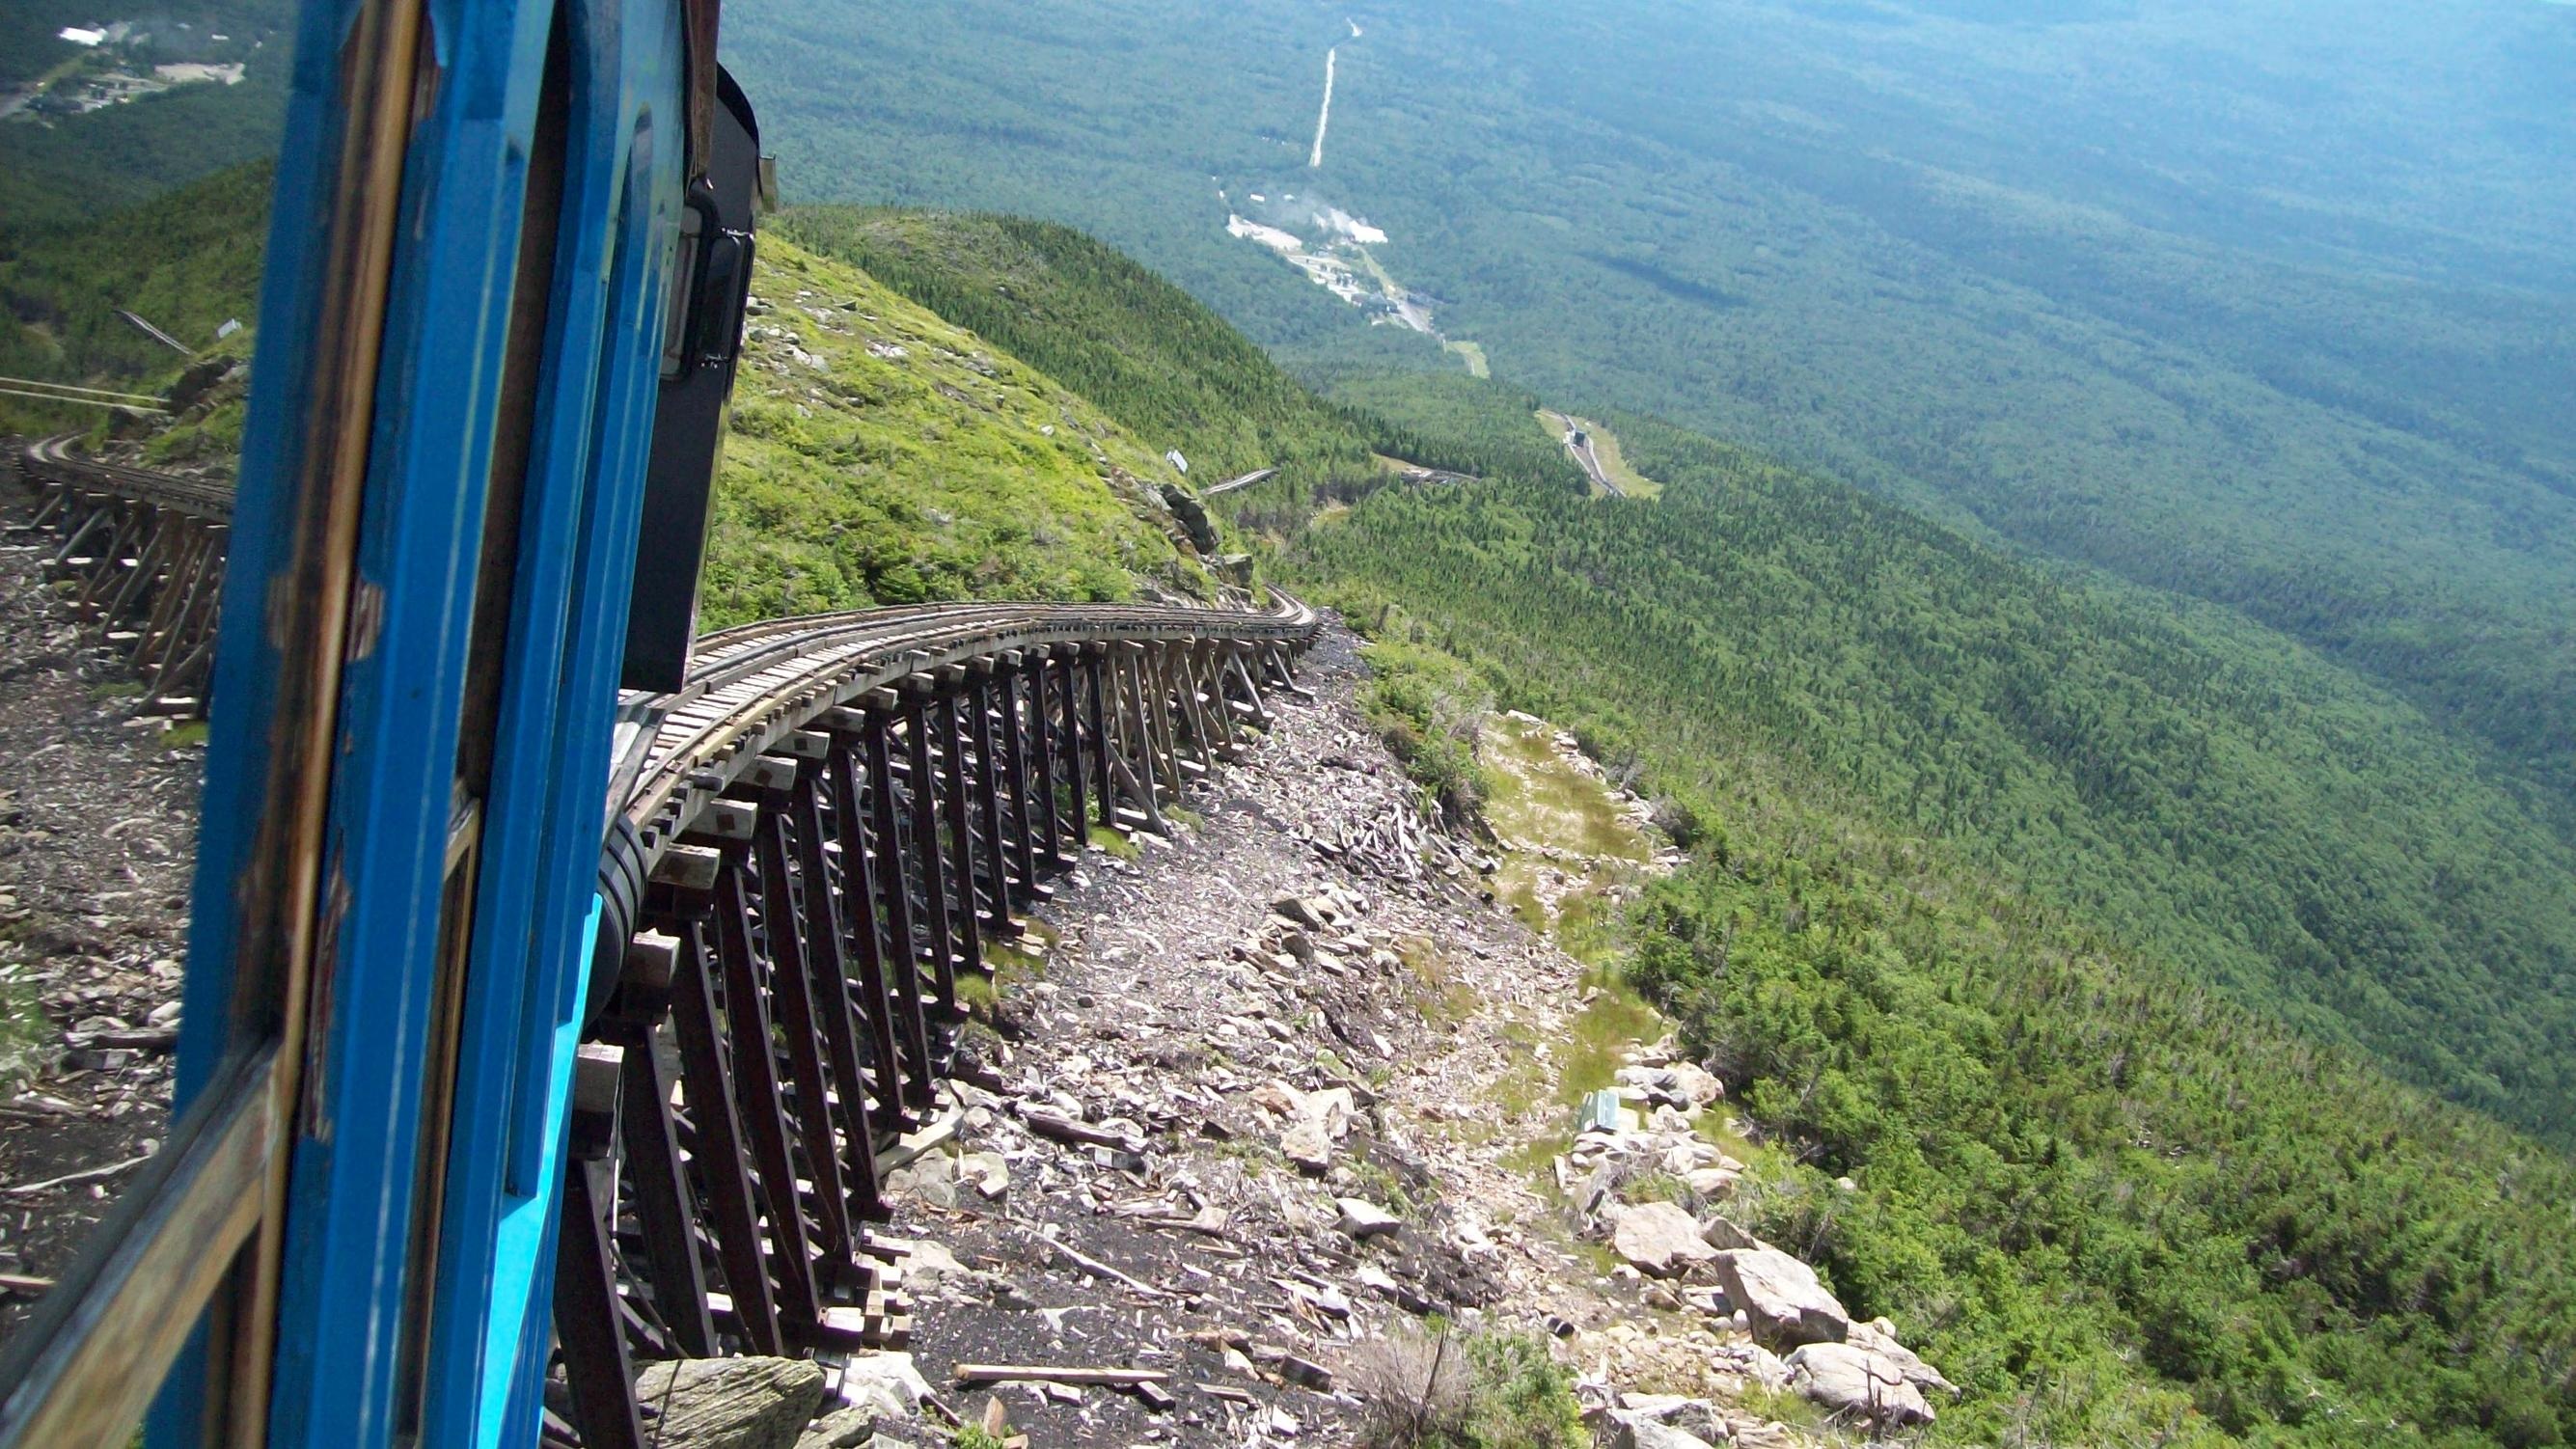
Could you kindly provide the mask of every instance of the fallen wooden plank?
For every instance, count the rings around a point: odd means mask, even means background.
[[[1092,1368],[1056,1365],[1004,1365],[958,1364],[952,1374],[960,1386],[1002,1382],[1039,1382],[1124,1387],[1167,1382],[1171,1376],[1167,1371],[1123,1368]]]
[[[1144,1145],[1134,1134],[1106,1129],[1059,1114],[1037,1109],[1024,1109],[1021,1114],[1023,1122],[1036,1134],[1061,1142],[1108,1147],[1119,1151],[1140,1152]]]

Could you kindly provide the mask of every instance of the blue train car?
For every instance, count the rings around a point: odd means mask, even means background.
[[[225,594],[174,1125],[166,1145],[0,1365],[0,1445],[123,1449],[146,1416],[153,1446],[527,1445],[539,1441],[574,1046],[591,995],[618,685],[673,685],[685,661],[709,483],[749,270],[757,146],[748,106],[715,66],[716,0],[308,0],[299,23]]]

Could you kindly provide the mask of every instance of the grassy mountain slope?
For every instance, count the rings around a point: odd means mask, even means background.
[[[1202,562],[1177,539],[1154,483],[1177,480],[1156,445],[1140,441],[1055,382],[853,268],[769,235],[761,243],[747,342],[722,469],[702,595],[707,627],[794,613],[953,598],[1131,599],[1145,586],[1206,598],[1215,590]]]
[[[773,231],[856,264],[993,340],[1019,350],[1069,388],[1127,399],[1128,422],[1148,437],[1190,438],[1193,475],[1203,484],[1273,465],[1317,486],[1378,478],[1362,429],[1284,375],[1241,334],[1128,258],[1064,227],[999,216],[959,218],[845,208],[802,208],[778,217]]]
[[[1589,503],[1562,479],[1511,474],[1469,488],[1383,489],[1296,538],[1280,565],[1413,645],[1457,655],[1505,699],[1579,725],[1605,753],[1636,755],[1697,829],[1697,862],[1633,920],[1633,970],[1731,1070],[1743,1107],[1803,1163],[1763,1180],[1741,1206],[1763,1232],[1812,1250],[1855,1306],[1921,1329],[1972,1394],[1936,1431],[1941,1442],[2545,1445],[2576,1435],[2576,1281],[2563,1215],[2576,1176],[2565,1157],[2315,1040],[2365,1039],[2381,1057],[2543,1129],[2563,1124],[2567,962],[2563,849],[2419,715],[2279,639],[2220,616],[2055,577],[1830,481],[1631,416],[1614,420],[1637,466],[1667,485],[1656,504]],[[1527,401],[1502,388],[1379,380],[1350,390],[1412,432],[1528,430]],[[1113,417],[1219,377],[1176,350],[1159,364],[1182,372],[1093,398]],[[1080,287],[1090,268],[1018,276],[1017,304],[1086,316],[1109,296],[1028,297],[1027,286]]]
[[[1365,215],[1392,236],[1373,253],[1399,279],[1436,297],[1441,327],[1482,344],[1499,376],[1583,411],[1627,405],[1802,460],[1996,536],[2237,609],[2395,687],[2576,807],[2576,468],[2562,380],[2576,372],[2564,234],[2576,210],[2565,166],[2576,9],[2526,0],[2229,5],[1900,0],[1824,5],[1476,4],[1407,0],[1352,14],[1281,0],[1205,9],[1162,0],[805,6],[743,0],[727,37],[801,198],[1000,208],[1074,223],[1127,248],[1308,372],[1397,357],[1442,366],[1426,340],[1371,326],[1225,226],[1230,205],[1292,229],[1325,203]],[[1326,48],[1338,46],[1338,88],[1324,167],[1307,166]]]

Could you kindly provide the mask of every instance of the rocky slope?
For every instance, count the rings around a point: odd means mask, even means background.
[[[889,1236],[911,1243],[912,1352],[855,1361],[826,1384],[864,1405],[890,1382],[934,1424],[955,1419],[1046,1445],[1370,1443],[1396,1409],[1440,1397],[1442,1348],[1518,1334],[1565,1366],[1586,1418],[1605,1442],[1801,1444],[1821,1425],[1897,1427],[1929,1418],[1949,1384],[1898,1344],[1894,1325],[1854,1323],[1804,1265],[1724,1221],[1746,1146],[1714,1076],[1673,1054],[1660,1022],[1495,899],[1492,883],[1525,863],[1481,859],[1420,823],[1415,790],[1362,720],[1352,695],[1364,669],[1349,635],[1335,629],[1304,672],[1314,698],[1279,702],[1275,727],[1246,761],[1205,786],[1175,837],[1091,852],[1046,907],[974,1030],[974,1063],[936,1121],[905,1146]],[[1550,915],[1585,888],[1615,890],[1619,872],[1654,868],[1639,814],[1539,721],[1514,718],[1499,733],[1565,798],[1581,780],[1640,846],[1644,860],[1507,834],[1513,855],[1550,851]],[[1006,1384],[959,1377],[961,1365],[1028,1369]],[[1150,1388],[1082,1382],[1138,1370]],[[1521,831],[1545,812],[1511,811]]]
[[[165,733],[163,720],[131,717],[132,678],[121,658],[76,623],[43,576],[51,537],[13,529],[0,533],[0,756],[13,766],[0,780],[0,1338],[16,1328],[165,1132],[202,754],[195,729]],[[6,464],[0,464],[0,498],[13,524],[29,511]]]

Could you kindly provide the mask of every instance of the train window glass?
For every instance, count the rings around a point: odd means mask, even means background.
[[[123,22],[57,35],[16,27],[0,58],[0,304],[0,515],[21,545],[0,553],[0,810],[13,845],[0,856],[0,1173],[11,1194],[0,1220],[0,1344],[13,1340],[74,1266],[82,1246],[173,1137],[170,1107],[216,617],[296,10],[275,0],[179,0],[99,16]]]
[[[695,284],[707,240],[707,221],[699,208],[691,206],[682,213],[672,273],[672,297],[682,299],[695,296]],[[693,308],[683,303],[668,308],[665,321],[660,370],[665,379],[677,377],[688,365],[691,342]]]

